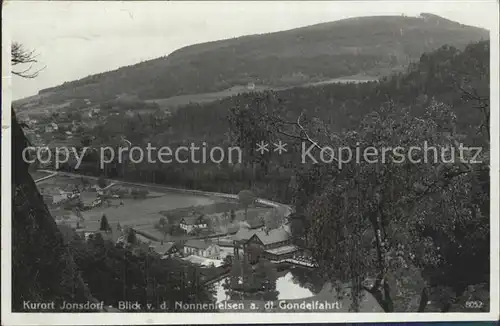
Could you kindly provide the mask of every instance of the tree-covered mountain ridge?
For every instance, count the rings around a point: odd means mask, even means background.
[[[98,101],[113,99],[123,93],[135,95],[143,99],[156,99],[188,94],[193,94],[225,90],[235,85],[243,85],[250,83],[272,87],[292,86],[346,76],[362,75],[377,77],[389,74],[400,69],[420,57],[422,53],[434,50],[445,44],[461,48],[472,42],[489,39],[489,30],[465,25],[431,14],[422,14],[418,17],[387,16],[351,18],[278,32],[247,36],[186,46],[166,56],[84,78],[40,91],[40,94],[49,95],[51,101],[79,98],[86,98]]]

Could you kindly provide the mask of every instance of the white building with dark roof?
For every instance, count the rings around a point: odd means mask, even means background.
[[[203,257],[207,258],[220,259],[220,247],[216,244],[210,241],[197,239],[193,239],[187,241],[184,245],[183,251],[186,256],[190,255],[194,255]]]
[[[208,225],[203,215],[199,215],[201,216],[190,216],[182,218],[179,225],[181,229],[185,230],[188,233],[192,232],[195,229],[205,229],[209,226]]]

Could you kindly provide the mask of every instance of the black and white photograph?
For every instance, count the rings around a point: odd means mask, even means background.
[[[461,320],[499,320],[499,121],[498,2],[359,1],[11,1],[3,3],[2,38],[2,317],[6,325],[200,324],[209,323],[375,321],[422,321]]]

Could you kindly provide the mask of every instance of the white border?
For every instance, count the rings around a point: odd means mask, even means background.
[[[12,201],[11,186],[12,182],[11,171],[11,151],[12,147],[11,136],[11,73],[10,33],[5,23],[5,11],[2,9],[2,75],[1,88],[2,86],[1,101],[2,128],[1,135],[1,214],[1,272],[2,296],[4,299],[1,306],[2,318],[5,321],[10,319],[11,309],[11,253],[11,225]]]
[[[11,143],[10,112],[11,94],[10,59],[10,43],[8,27],[2,14],[2,147],[1,174],[2,178],[1,237],[2,249],[1,257],[2,321],[7,325],[62,325],[144,324],[196,324],[237,323],[241,324],[256,323],[260,324],[275,323],[352,322],[438,321],[498,320],[500,304],[499,297],[499,229],[499,200],[500,196],[499,185],[499,106],[499,10],[498,1],[470,1],[476,5],[488,5],[492,7],[491,13],[494,17],[497,28],[490,31],[490,69],[491,133],[491,188],[490,201],[491,215],[490,306],[492,310],[488,313],[266,313],[136,313],[95,313],[91,314],[69,313],[11,313],[11,306],[11,204]],[[431,1],[423,1],[418,3],[427,7]],[[389,7],[397,1],[385,1]],[[377,5],[383,6],[383,1],[377,1]],[[3,2],[4,9],[9,5]],[[448,2],[448,5],[453,6],[454,2]],[[348,3],[355,5],[354,1]],[[444,3],[432,1],[432,3]]]

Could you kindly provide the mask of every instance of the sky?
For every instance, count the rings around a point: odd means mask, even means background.
[[[385,2],[379,1],[358,2],[271,1],[210,2],[206,1],[148,2],[40,1],[12,1],[5,4],[2,13],[3,19],[2,37],[5,41],[14,40],[37,52],[39,62],[33,69],[44,68],[36,79],[28,80],[12,76],[12,96],[14,100],[37,94],[38,90],[98,73],[166,55],[186,45],[253,34],[273,32],[351,17],[382,15],[399,15],[416,16],[423,12],[436,14],[466,24],[494,30],[497,25],[498,7],[495,1],[475,1],[466,2],[396,1]]]

